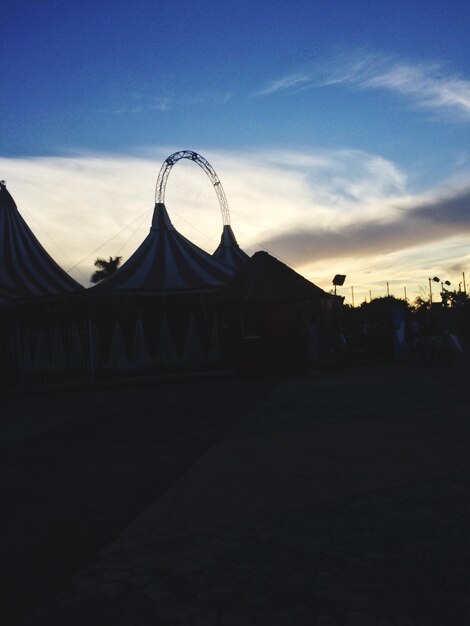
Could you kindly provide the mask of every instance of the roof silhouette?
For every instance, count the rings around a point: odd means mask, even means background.
[[[324,298],[330,299],[335,297],[323,290],[271,255],[264,251],[259,251],[252,256],[229,283],[223,288],[218,299],[227,302],[241,302],[246,301],[255,302],[287,300],[308,300]]]

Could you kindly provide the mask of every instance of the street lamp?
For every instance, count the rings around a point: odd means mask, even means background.
[[[444,281],[441,281],[441,299],[442,305],[446,306],[446,302],[444,300],[445,286],[450,286],[451,284],[452,283],[448,280]]]
[[[431,306],[433,302],[432,289],[432,282],[437,282],[437,283],[441,282],[439,277],[435,276],[431,279],[431,278],[428,279],[429,281],[430,302]]]
[[[428,278],[429,282],[430,304],[432,305],[433,301],[432,290],[432,282],[440,283],[441,285],[441,299],[443,302],[443,295],[445,292],[445,286],[450,286],[451,284],[450,280],[442,281],[439,277],[435,276],[431,279],[432,278]]]

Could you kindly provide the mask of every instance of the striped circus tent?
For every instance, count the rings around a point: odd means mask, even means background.
[[[213,257],[235,270],[240,269],[245,264],[249,257],[239,246],[230,225],[224,225],[220,243],[216,250],[213,252]]]
[[[156,364],[163,367],[176,366],[179,362],[177,351],[171,330],[168,323],[166,315],[164,315],[162,319],[157,355],[156,356]]]
[[[152,358],[150,354],[148,341],[146,339],[141,317],[137,318],[132,344],[130,356],[130,366],[132,369],[139,370],[149,369],[153,365]]]
[[[15,202],[7,189],[4,181],[0,181],[0,303],[5,304],[20,298],[28,298],[42,296],[54,296],[83,291],[83,287],[70,277],[48,254],[36,238],[18,211]]]
[[[119,291],[149,293],[171,293],[209,290],[224,285],[234,273],[234,269],[220,262],[188,240],[177,231],[172,224],[164,203],[156,203],[150,232],[138,249],[112,276],[92,288],[93,291]]]

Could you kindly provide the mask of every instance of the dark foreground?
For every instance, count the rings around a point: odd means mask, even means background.
[[[467,624],[470,618],[470,429],[468,373],[461,370],[372,367],[319,372],[303,378],[242,380],[229,377],[155,383],[132,387],[11,395],[1,398],[0,428],[2,516],[0,542],[2,579],[0,623],[9,626],[271,625],[362,626]]]

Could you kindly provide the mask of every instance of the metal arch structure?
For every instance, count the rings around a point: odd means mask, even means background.
[[[164,204],[165,198],[165,193],[167,180],[173,165],[182,159],[188,159],[195,162],[202,168],[209,178],[214,188],[218,198],[222,216],[223,225],[230,225],[230,216],[227,199],[221,183],[215,171],[208,161],[198,153],[188,150],[183,150],[172,154],[165,160],[159,172],[156,185],[155,198],[156,203],[160,203]]]

